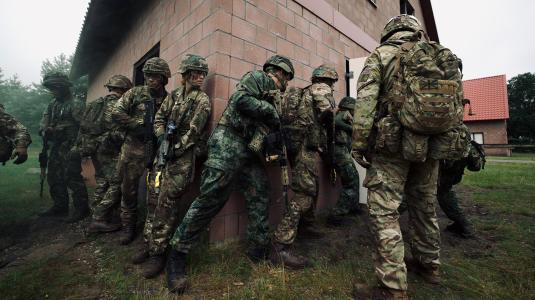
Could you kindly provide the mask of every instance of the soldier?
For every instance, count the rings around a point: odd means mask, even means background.
[[[338,79],[338,73],[331,67],[322,64],[314,70],[311,78],[312,84],[304,89],[299,106],[293,109],[301,125],[301,138],[290,137],[292,143],[299,143],[299,145],[291,145],[291,148],[296,149],[296,153],[289,154],[292,173],[290,186],[295,195],[287,203],[285,212],[282,219],[274,233],[273,241],[273,248],[271,254],[271,261],[276,264],[283,263],[289,267],[298,269],[305,267],[308,263],[305,258],[292,253],[289,248],[296,238],[300,218],[312,208],[318,193],[318,175],[317,164],[318,152],[326,133],[323,126],[332,124],[335,105],[333,94],[333,85]]]
[[[145,85],[135,87],[126,92],[117,102],[112,112],[112,117],[118,124],[120,128],[126,131],[125,139],[116,169],[116,179],[122,179],[121,187],[122,191],[121,214],[122,229],[120,237],[120,244],[127,245],[135,239],[137,216],[137,204],[139,181],[146,169],[151,169],[154,157],[154,150],[156,141],[153,131],[153,122],[155,114],[168,94],[164,88],[172,74],[166,61],[157,57],[147,59],[143,67],[143,71],[145,79]],[[108,191],[106,198],[114,191]]]
[[[117,126],[112,122],[111,113],[118,99],[128,90],[132,87],[132,83],[126,76],[120,75],[113,75],[104,86],[108,89],[109,94],[96,100],[91,102],[85,111],[84,118],[80,129],[81,135],[81,153],[82,157],[91,157],[95,168],[95,176],[97,184],[92,205],[92,221],[88,227],[88,233],[111,232],[116,231],[120,229],[120,224],[111,223],[112,209],[120,203],[120,188],[117,183],[114,183],[113,178],[118,160],[120,151],[124,138],[124,134],[116,128]],[[116,191],[109,199],[104,197],[109,189]],[[117,186],[111,187],[112,183]]]
[[[198,239],[201,233],[209,224],[212,218],[222,209],[235,185],[241,190],[246,198],[249,217],[248,232],[249,248],[247,254],[253,260],[260,260],[266,256],[269,240],[268,210],[269,192],[266,170],[262,160],[248,147],[259,126],[268,127],[268,132],[280,130],[280,120],[271,95],[275,91],[284,91],[288,81],[294,77],[293,65],[287,57],[276,55],[266,60],[262,71],[249,72],[242,77],[228,103],[227,107],[208,141],[208,157],[203,169],[200,189],[201,195],[194,200],[170,242],[171,249],[167,266],[167,282],[170,292],[182,292],[186,284],[186,257],[194,241]]]
[[[381,44],[367,59],[357,84],[358,96],[355,107],[353,129],[353,157],[364,167],[369,167],[364,183],[368,190],[368,204],[370,219],[370,228],[375,241],[374,264],[380,287],[374,289],[374,299],[407,299],[407,272],[404,260],[404,244],[398,220],[400,215],[397,210],[404,196],[407,200],[409,208],[409,233],[411,250],[414,261],[415,271],[427,281],[436,284],[440,282],[439,263],[440,239],[435,207],[436,186],[438,177],[438,160],[427,155],[424,142],[431,138],[423,134],[419,135],[414,133],[402,117],[406,107],[411,104],[404,101],[410,88],[414,88],[413,81],[409,87],[406,82],[400,80],[399,74],[410,76],[406,71],[425,71],[434,66],[429,75],[438,76],[446,74],[429,58],[424,65],[418,60],[404,60],[401,55],[416,45],[430,49],[441,45],[428,42],[419,22],[415,17],[408,15],[401,15],[390,20],[386,25],[381,36]],[[459,101],[458,93],[462,93],[462,87],[457,83],[443,87],[440,85],[448,81],[423,77],[430,86],[428,87],[418,82],[423,96],[431,95],[433,105],[442,101]],[[458,76],[453,80],[461,80],[457,63],[453,57],[446,66],[451,66],[451,74]],[[444,111],[444,107],[432,107],[426,110],[427,117]],[[451,118],[452,123],[462,121],[462,104],[459,117]],[[414,62],[419,62],[419,68],[415,68]],[[430,123],[434,119],[426,118]],[[447,97],[441,95],[447,93]]]
[[[335,124],[336,128],[335,135],[334,159],[336,171],[341,180],[342,188],[339,198],[335,206],[330,212],[327,218],[327,222],[334,226],[338,226],[348,224],[349,220],[346,218],[349,214],[359,212],[359,175],[357,169],[351,156],[352,128],[354,110],[355,102],[355,98],[349,97],[344,97],[340,102],[338,106],[338,111],[335,118]]]
[[[7,160],[16,158],[13,164],[23,164],[27,159],[27,148],[32,142],[29,134],[26,128],[12,116],[5,112],[3,105],[0,104],[0,163],[5,164]]]
[[[54,203],[53,207],[39,215],[42,216],[67,216],[69,208],[69,194],[67,188],[72,191],[73,203],[75,210],[74,214],[66,222],[75,222],[89,216],[88,195],[81,172],[81,160],[80,155],[73,146],[76,140],[84,108],[84,103],[74,98],[70,89],[72,85],[67,76],[59,72],[51,72],[44,76],[42,85],[53,94],[54,99],[44,112],[39,133],[45,139],[52,144],[48,161],[48,177],[49,191]]]
[[[210,115],[211,109],[210,98],[200,89],[208,72],[208,64],[203,57],[192,54],[187,54],[182,61],[178,72],[182,74],[182,85],[167,96],[155,117],[154,129],[158,140],[159,148],[157,156],[156,165],[151,172],[147,208],[147,217],[145,222],[144,233],[145,245],[133,259],[133,263],[140,263],[147,260],[142,266],[144,278],[152,278],[159,274],[165,266],[167,246],[178,221],[181,221],[191,202],[186,199],[181,198],[189,184],[193,181],[195,160],[198,143]]]

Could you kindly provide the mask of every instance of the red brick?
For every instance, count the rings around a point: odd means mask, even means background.
[[[287,56],[291,58],[294,57],[294,45],[286,40],[281,38],[277,38],[277,53],[283,55]]]
[[[257,7],[261,9],[267,13],[273,16],[276,16],[277,6],[277,5],[274,1],[270,0],[262,0],[257,3]]]
[[[269,22],[268,26],[268,30],[278,36],[285,38],[286,36],[286,29],[287,25],[283,23],[279,20],[275,18],[272,18]]]
[[[210,36],[211,40],[210,49],[211,53],[217,52],[230,55],[231,53],[231,35],[220,31],[216,31]]]
[[[334,37],[327,31],[323,31],[322,42],[330,48],[334,48],[334,43],[335,37]]]
[[[301,31],[301,32],[305,34],[309,34],[310,22],[301,16],[295,15],[295,28]]]
[[[294,26],[294,13],[283,6],[279,4],[278,6],[277,4],[277,18],[286,23],[292,26]]]
[[[303,9],[303,18],[310,22],[312,24],[316,24],[317,18],[313,13],[306,9]]]
[[[236,86],[238,83],[240,81],[232,78],[229,78],[229,99],[230,97],[230,96],[234,93],[236,89]]]
[[[193,46],[189,51],[190,52],[197,54],[204,57],[208,56],[210,53],[210,38],[208,37],[206,38],[205,38]]]
[[[210,9],[211,1],[204,1],[199,5],[195,8],[194,9],[193,7],[195,7],[193,1],[195,0],[190,0],[192,1],[192,10],[191,14],[194,20],[194,25],[197,25],[210,15]]]
[[[248,41],[252,41],[255,40],[256,30],[256,26],[239,18],[233,16],[232,19],[232,34],[237,37],[241,38]]]
[[[325,45],[319,41],[317,41],[316,46],[316,54],[326,59],[329,59],[329,48]]]
[[[228,102],[228,98],[223,99],[219,98],[211,98],[212,102],[212,104],[211,123],[217,123],[226,107]]]
[[[258,46],[251,43],[245,42],[244,47],[244,60],[253,63],[257,65],[263,65],[266,59],[266,50]]]
[[[246,21],[247,21],[260,27],[266,29],[268,28],[268,22],[270,18],[269,17],[266,13],[260,10],[254,6],[248,3],[246,5]]]
[[[295,59],[304,64],[309,64],[310,60],[310,52],[307,50],[296,46],[295,48],[294,46],[295,55]]]
[[[188,38],[188,43],[189,47],[191,47],[198,43],[202,38],[202,24],[199,24],[194,28],[187,34]]]
[[[303,78],[303,64],[302,64],[298,62],[293,62],[294,70],[294,74],[295,78]]]
[[[310,24],[310,29],[309,27],[310,32],[310,36],[315,39],[321,41],[322,39],[323,31],[317,26],[313,24]]]
[[[316,51],[316,42],[314,39],[307,35],[303,35],[303,42],[302,44],[303,48],[307,49],[308,50],[312,53],[315,53]]]
[[[215,75],[214,78],[214,98],[218,98],[227,99],[229,98],[229,78],[223,76]]]
[[[274,51],[276,50],[276,36],[273,34],[259,27],[257,27],[256,40],[256,44],[265,48],[269,50]]]
[[[286,39],[291,42],[299,46],[302,46],[303,42],[303,36],[302,32],[292,27],[288,26],[287,27],[287,35]]]
[[[210,17],[203,21],[203,37],[209,35],[209,34],[218,30],[229,33],[231,32],[231,15],[227,13],[223,10],[220,10],[215,13],[210,16]]]
[[[212,0],[211,11],[212,12],[214,12],[221,8],[222,9],[226,12],[230,14],[234,13],[233,12],[233,0]]]
[[[302,16],[303,14],[303,7],[299,4],[293,1],[288,1],[287,4],[287,8],[292,11],[297,15]]]
[[[243,40],[240,39],[235,37],[231,37],[231,54],[233,57],[242,58],[243,58],[243,54],[244,44]]]
[[[233,15],[234,16],[244,19],[245,17],[245,6],[246,8],[245,1],[243,0],[233,0],[233,5],[232,9]]]
[[[172,18],[174,24],[182,21],[185,17],[189,15],[190,11],[190,2],[188,1],[180,0],[176,0],[175,5],[175,13]]]
[[[214,71],[218,74],[228,76],[230,72],[230,56],[228,55],[216,53],[216,68]]]
[[[339,53],[332,49],[329,49],[329,56],[328,56],[330,61],[336,65],[339,65],[343,64],[344,60],[344,59],[343,55]]]
[[[237,79],[240,79],[245,73],[253,70],[253,64],[246,62],[242,60],[231,57],[230,77]]]

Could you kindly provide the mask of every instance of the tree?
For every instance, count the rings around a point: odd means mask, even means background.
[[[535,73],[524,73],[511,78],[508,83],[508,93],[510,117],[508,121],[508,135],[511,144],[535,144]]]

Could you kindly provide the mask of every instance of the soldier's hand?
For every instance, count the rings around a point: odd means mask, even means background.
[[[366,160],[363,152],[355,150],[355,151],[352,152],[352,155],[355,161],[364,168],[368,169],[369,168],[371,167],[371,163],[367,161]]]
[[[13,159],[16,157],[15,161],[13,163],[18,165],[24,163],[27,159],[28,157],[27,152],[27,148],[25,147],[17,147],[11,158]]]

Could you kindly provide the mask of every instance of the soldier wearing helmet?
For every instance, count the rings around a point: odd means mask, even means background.
[[[265,166],[261,158],[248,147],[259,126],[265,126],[269,132],[277,131],[280,127],[279,114],[274,104],[277,93],[286,89],[287,82],[293,78],[294,74],[293,64],[285,56],[275,55],[267,60],[262,71],[258,70],[246,73],[241,79],[232,95],[224,112],[208,141],[208,157],[203,169],[200,189],[201,193],[193,202],[170,242],[172,248],[167,265],[167,279],[168,287],[171,292],[182,292],[186,285],[186,256],[193,244],[208,225],[213,217],[223,208],[233,190],[238,189],[246,198],[249,216],[248,233],[249,248],[246,254],[255,261],[266,258],[269,247],[269,226],[268,222],[269,188]]]
[[[357,83],[357,97],[353,121],[353,139],[352,143],[353,157],[364,167],[369,168],[364,183],[368,190],[368,203],[372,235],[375,242],[375,271],[380,287],[374,290],[374,296],[383,299],[407,299],[407,271],[404,259],[404,243],[398,221],[399,215],[397,209],[404,196],[409,204],[411,229],[409,232],[412,256],[417,266],[414,270],[427,281],[435,284],[440,282],[439,263],[440,241],[438,224],[435,211],[438,169],[438,161],[429,157],[423,162],[416,163],[404,158],[400,144],[402,130],[394,109],[403,95],[399,92],[407,89],[402,82],[399,86],[393,84],[398,63],[397,54],[404,49],[401,45],[409,45],[416,41],[428,41],[419,22],[414,16],[401,15],[391,19],[386,25],[381,36],[381,44],[371,54],[366,61]]]
[[[172,74],[166,61],[158,57],[154,57],[147,60],[142,68],[146,85],[136,86],[125,92],[115,105],[111,115],[120,129],[126,132],[115,176],[113,180],[121,183],[122,189],[121,215],[122,229],[120,236],[120,244],[125,245],[133,241],[136,233],[137,207],[139,180],[146,169],[151,169],[155,153],[156,141],[153,131],[153,119],[168,93],[164,88]]]
[[[4,164],[8,160],[16,157],[14,164],[20,164],[26,161],[28,156],[27,153],[27,149],[31,142],[31,138],[25,126],[24,126],[12,116],[5,111],[3,105],[0,104],[0,163]]]
[[[318,153],[323,150],[326,133],[325,127],[332,122],[335,109],[335,102],[333,96],[333,85],[338,79],[338,75],[335,69],[328,65],[321,65],[313,70],[311,79],[312,84],[302,90],[301,99],[296,107],[292,107],[285,113],[296,116],[293,120],[285,120],[285,125],[293,125],[294,130],[290,134],[289,139],[292,144],[290,148],[296,150],[289,153],[289,157],[292,173],[290,187],[294,193],[293,197],[289,199],[284,215],[274,233],[271,255],[271,261],[275,264],[283,263],[288,267],[298,269],[308,265],[307,258],[290,252],[290,247],[296,238],[298,227],[303,215],[310,212],[317,197],[318,187],[318,172],[317,167]],[[312,234],[319,234],[315,229],[312,222],[307,222],[305,230]]]
[[[337,203],[331,210],[327,218],[327,223],[334,226],[339,226],[349,224],[350,220],[346,216],[359,212],[359,174],[351,156],[352,130],[353,117],[355,102],[355,98],[349,97],[344,97],[340,102],[338,106],[338,110],[335,117],[335,135],[334,158],[334,165],[336,172],[339,176],[341,181],[342,187]]]
[[[116,231],[120,229],[120,224],[111,222],[112,211],[120,202],[121,197],[120,184],[114,180],[115,171],[124,137],[124,134],[119,130],[117,125],[111,120],[111,113],[119,98],[128,90],[133,86],[129,78],[123,75],[112,75],[104,86],[108,89],[109,94],[90,102],[84,113],[84,118],[81,123],[79,137],[80,150],[82,157],[90,157],[95,168],[95,177],[97,185],[94,194],[93,202],[91,206],[92,210],[92,221],[89,225],[88,230],[89,233],[99,233]]]
[[[158,142],[158,155],[164,155],[162,151],[168,152],[167,157],[158,157],[149,178],[149,193],[147,205],[147,214],[144,230],[144,242],[139,252],[135,254],[132,260],[135,264],[144,262],[142,266],[143,277],[153,278],[163,270],[167,257],[167,248],[177,223],[181,221],[191,201],[183,196],[186,189],[193,180],[196,154],[202,152],[200,141],[203,135],[211,113],[211,104],[208,95],[200,89],[209,70],[205,58],[194,54],[188,54],[183,57],[178,71],[182,76],[182,85],[169,94],[165,99],[155,116],[154,129]]]
[[[81,157],[74,146],[77,138],[81,119],[83,115],[84,102],[74,98],[70,88],[72,84],[67,75],[60,72],[50,72],[44,75],[42,84],[54,97],[43,114],[41,122],[40,134],[51,146],[48,162],[48,170],[47,179],[49,186],[49,191],[54,204],[50,209],[40,214],[42,216],[55,217],[68,215],[69,206],[69,193],[70,188],[75,210],[67,222],[75,222],[89,215],[88,198],[87,191],[81,173]]]

